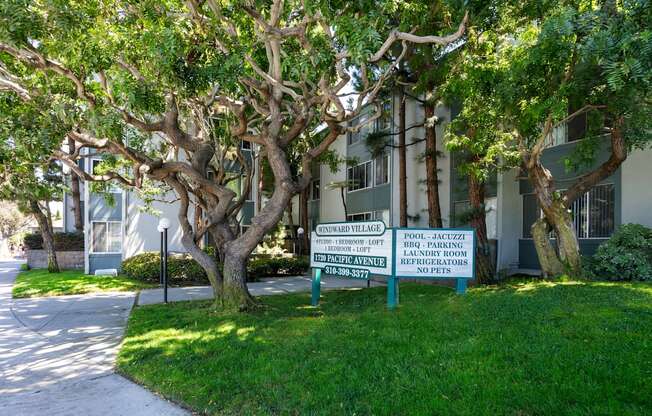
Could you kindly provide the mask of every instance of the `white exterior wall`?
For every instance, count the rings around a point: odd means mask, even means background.
[[[519,182],[517,181],[518,169],[512,169],[510,171],[498,174],[497,181],[497,191],[495,219],[496,236],[495,237],[498,241],[497,266],[497,270],[510,269],[517,268],[519,260],[518,243],[521,236],[522,218],[522,199],[519,193]]]
[[[652,228],[652,147],[645,150],[636,150],[631,153],[621,167],[621,183],[622,187],[621,200],[621,221],[623,224],[628,223],[638,223]]]
[[[125,259],[144,252],[160,250],[160,234],[157,229],[160,218],[165,217],[170,220],[171,225],[168,231],[168,249],[172,252],[184,252],[186,251],[181,242],[182,233],[177,219],[179,202],[166,203],[157,201],[152,204],[153,209],[161,212],[160,216],[156,216],[150,213],[142,212],[140,208],[146,204],[133,192],[126,193],[126,213],[123,228],[124,232],[123,239],[123,259]],[[165,196],[165,200],[174,201],[175,197],[173,193],[169,193]],[[189,213],[189,219],[192,223],[194,217],[192,208]]]
[[[339,169],[336,173],[331,172],[329,167],[325,165],[320,165],[320,222],[332,222],[345,221],[344,209],[342,203],[340,189],[329,189],[328,184],[335,182],[341,182],[346,180],[346,166],[342,163]],[[341,135],[329,148],[336,152],[339,157],[346,157],[347,151],[347,142],[346,135]]]

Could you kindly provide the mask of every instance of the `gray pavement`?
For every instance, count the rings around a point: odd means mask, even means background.
[[[135,294],[126,292],[11,300],[11,288],[20,263],[14,262],[0,262],[0,415],[182,415],[188,412],[114,373],[114,362],[128,317],[135,300]]]
[[[303,276],[294,276],[296,277],[274,278],[263,279],[263,281],[248,283],[248,287],[251,294],[255,296],[262,296],[303,292],[307,292],[311,291],[311,279]],[[194,300],[201,300],[213,298],[212,288],[209,286],[198,286],[194,287],[168,288],[168,302]],[[321,291],[325,290],[355,288],[367,288],[367,280],[346,279],[327,277],[321,279]],[[138,297],[138,305],[145,305],[163,303],[163,288],[142,290]],[[383,284],[372,281],[370,286],[374,287]]]
[[[130,312],[136,300],[136,293],[119,292],[27,299],[11,299],[11,290],[20,262],[0,261],[0,416],[49,415],[115,415],[144,416],[189,415],[186,411],[113,372],[115,359]],[[311,278],[298,276],[287,278],[274,278],[248,284],[252,295],[260,296],[311,291]],[[211,287],[170,288],[169,301],[208,299],[212,297]],[[367,287],[366,281],[331,278],[323,278],[321,290]],[[143,290],[138,297],[139,305],[162,303],[162,289]],[[380,284],[372,282],[373,287]]]

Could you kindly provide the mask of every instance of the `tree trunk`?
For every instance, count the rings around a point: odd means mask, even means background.
[[[341,186],[340,191],[341,201],[342,201],[344,212],[344,220],[347,221],[348,219],[348,210],[346,202],[345,193],[345,188]]]
[[[494,268],[490,250],[490,246],[487,234],[485,206],[484,204],[485,196],[485,183],[477,178],[473,175],[468,175],[468,185],[469,199],[472,212],[471,211],[470,225],[475,230],[476,236],[476,278],[479,283],[485,284],[493,282],[494,278]]]
[[[264,187],[263,172],[263,159],[260,155],[257,160],[257,181],[256,204],[256,213],[262,208],[262,199]]]
[[[300,225],[304,231],[302,237],[300,254],[307,254],[309,250],[309,235],[310,231],[309,229],[308,206],[308,200],[310,189],[306,187],[300,194]]]
[[[570,213],[561,200],[555,200],[546,215],[547,222],[551,223],[557,238],[559,257],[566,270],[567,273],[574,277],[581,277],[581,258],[579,245]]]
[[[223,292],[220,301],[220,306],[227,309],[236,309],[240,311],[250,310],[257,306],[257,302],[250,294],[247,287],[247,273],[246,266],[248,255],[245,257],[240,253],[236,253],[231,250],[227,249],[225,257],[223,273],[224,277]]]
[[[398,142],[399,164],[399,223],[400,227],[408,227],[407,206],[407,178],[406,155],[406,105],[405,94],[401,88],[399,96],[399,127]]]
[[[30,209],[36,220],[40,229],[43,241],[43,245],[47,253],[48,259],[48,271],[51,273],[58,273],[60,271],[56,255],[54,239],[52,232],[51,224],[48,223],[48,218],[43,212],[37,201],[30,201]]]
[[[74,223],[75,229],[79,232],[83,231],[84,226],[82,218],[81,200],[80,185],[80,179],[75,173],[71,171],[71,196],[73,205],[74,219]],[[69,153],[73,154],[75,150],[75,142],[73,138],[68,138]]]
[[[551,243],[549,237],[550,226],[544,218],[540,218],[533,223],[531,229],[533,240],[542,272],[542,277],[547,278],[551,278],[560,275],[563,271],[563,266],[557,257],[555,249]]]
[[[430,124],[430,120],[434,117],[435,109],[435,105],[429,101],[424,104],[424,113],[426,125],[425,129],[426,147],[426,176],[429,226],[435,228],[442,228],[441,208],[440,207],[438,171],[437,163],[436,130],[436,123]]]

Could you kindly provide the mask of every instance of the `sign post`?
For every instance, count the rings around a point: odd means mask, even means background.
[[[311,306],[317,306],[319,302],[320,296],[321,275],[322,269],[316,267],[313,271],[312,287],[311,296]]]
[[[311,239],[311,265],[313,272],[311,304],[316,307],[319,303],[321,274],[353,279],[369,279],[372,274],[376,275],[387,276],[387,308],[394,309],[399,303],[399,283],[401,278],[420,279],[449,279],[456,280],[456,293],[465,294],[468,280],[475,278],[475,234],[473,229],[393,228],[388,230],[382,220],[361,222],[327,223],[318,225]]]

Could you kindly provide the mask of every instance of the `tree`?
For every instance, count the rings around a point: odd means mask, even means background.
[[[394,30],[381,42],[384,34],[374,29],[381,13],[360,8],[358,4],[315,1],[307,2],[276,0],[272,2],[238,1],[133,2],[109,0],[99,3],[65,3],[38,2],[28,8],[18,1],[0,6],[0,51],[55,81],[72,83],[77,100],[76,127],[67,134],[81,147],[89,147],[117,158],[117,168],[102,175],[84,175],[76,166],[74,158],[61,152],[56,155],[87,180],[115,180],[126,186],[139,187],[145,179],[161,182],[173,189],[181,203],[178,217],[183,233],[182,242],[191,255],[206,270],[219,306],[246,309],[256,305],[245,284],[246,262],[253,249],[281,218],[290,199],[311,183],[310,164],[343,132],[363,127],[347,127],[347,121],[358,113],[364,102],[374,102],[382,86],[390,78],[403,56],[389,62],[378,62],[397,41],[405,48],[408,42],[448,44],[464,34],[463,23],[453,35],[421,37]],[[223,181],[227,174],[224,154],[235,147],[243,140],[258,146],[274,176],[274,191],[243,235],[235,235],[228,220],[241,203]],[[363,89],[352,112],[345,112],[341,92],[350,79],[352,70],[362,74]],[[206,233],[210,233],[224,259],[222,274],[214,258],[202,251],[196,242]],[[307,142],[299,173],[293,176],[288,159],[287,147],[302,140]],[[187,216],[192,203],[201,206],[204,218],[200,226],[192,225]],[[326,126],[327,134],[320,136],[308,134],[319,125]]]
[[[461,106],[461,110],[457,117],[446,127],[446,147],[456,154],[459,161],[457,173],[467,178],[468,194],[470,209],[464,216],[476,232],[476,277],[480,283],[491,283],[494,279],[495,266],[490,255],[490,247],[487,235],[485,197],[487,179],[501,169],[508,169],[517,166],[518,153],[510,149],[511,135],[496,129],[500,115],[495,102],[495,96],[500,74],[496,69],[497,64],[495,52],[496,38],[495,32],[487,31],[479,35],[475,26],[469,29],[465,45],[450,58],[452,62],[446,81],[442,86],[442,94],[448,102],[458,102]]]
[[[0,238],[6,245],[10,238],[15,236],[25,230],[31,224],[32,217],[23,213],[13,201],[0,201]],[[2,247],[0,250],[7,250],[7,247]]]
[[[42,114],[33,107],[31,102],[27,102],[12,91],[0,93],[0,199],[14,202],[23,213],[31,214],[37,222],[48,257],[48,272],[59,272],[54,243],[52,221],[49,205],[50,201],[61,199],[62,192],[61,168],[48,159],[52,151],[51,144],[56,143],[51,136],[59,133],[58,129],[61,125],[52,114]]]
[[[570,2],[552,3],[540,8],[535,2],[501,8],[499,21],[491,33],[482,34],[494,45],[483,50],[477,60],[486,62],[490,69],[492,88],[487,89],[482,102],[476,103],[475,115],[485,114],[491,118],[481,127],[512,136],[512,150],[518,151],[523,169],[533,187],[542,216],[532,227],[533,237],[544,276],[551,276],[566,272],[576,276],[582,273],[578,242],[570,213],[573,202],[595,185],[615,172],[632,148],[648,146],[651,134],[649,127],[652,74],[652,33],[647,25],[652,17],[652,11],[642,2],[626,2],[602,1],[578,6]],[[566,162],[569,169],[586,168],[564,191],[556,189],[554,177],[541,161],[542,153],[550,144],[557,128],[581,115],[587,115],[587,135]],[[597,150],[607,138],[609,143],[609,158],[595,166]],[[549,239],[552,232],[557,242],[557,250]],[[473,66],[463,76],[473,75]]]

